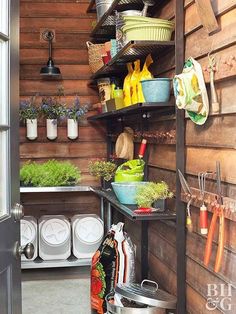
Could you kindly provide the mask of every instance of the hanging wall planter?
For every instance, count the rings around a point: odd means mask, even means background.
[[[67,122],[67,135],[69,139],[73,140],[77,138],[78,138],[78,121],[73,119],[69,119],[68,117]]]
[[[55,119],[47,119],[46,121],[47,137],[50,140],[55,140],[57,137],[57,120]]]
[[[37,137],[37,119],[26,119],[27,136],[28,139],[31,140],[35,140]]]

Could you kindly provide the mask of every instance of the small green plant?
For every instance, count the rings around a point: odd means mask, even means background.
[[[104,161],[98,160],[96,161],[91,161],[89,164],[89,170],[90,174],[98,178],[102,178],[106,181],[108,181],[112,179],[114,177],[117,166],[115,163],[108,161]]]
[[[160,199],[164,199],[171,198],[173,197],[173,193],[169,191],[169,188],[167,184],[163,181],[162,181],[158,183],[152,182],[150,182],[144,185],[139,186],[137,189],[137,193],[136,200],[139,207],[142,207],[147,208],[152,207],[152,204],[156,201]]]
[[[68,186],[75,185],[80,182],[81,177],[81,173],[79,169],[75,166],[69,162],[59,162],[55,160],[50,160],[42,164],[34,162],[28,162],[21,167],[20,173],[20,177],[21,183],[25,186],[41,187],[54,186]]]
[[[40,111],[38,106],[37,105],[37,96],[32,96],[32,97],[26,100],[22,100],[20,103],[20,108],[19,112],[20,116],[20,120],[23,121],[29,119],[31,120],[36,119],[38,118]]]

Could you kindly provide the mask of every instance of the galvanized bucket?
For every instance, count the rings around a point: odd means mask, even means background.
[[[98,22],[101,18],[106,12],[109,8],[113,2],[113,0],[96,0],[96,4],[97,18]]]

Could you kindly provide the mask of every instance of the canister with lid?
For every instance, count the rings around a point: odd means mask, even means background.
[[[158,284],[152,281],[148,280],[144,280],[141,284],[118,284],[115,289],[115,293],[109,294],[106,298],[107,305],[107,309],[109,314],[158,314],[173,313],[173,310],[175,310],[177,301],[175,296],[173,296],[163,290],[159,289]],[[166,312],[167,309],[170,312]]]

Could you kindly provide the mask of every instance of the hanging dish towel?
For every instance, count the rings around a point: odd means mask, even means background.
[[[115,149],[116,154],[117,158],[127,159],[129,160],[133,159],[134,155],[134,147],[133,138],[134,132],[131,128],[127,127],[123,130],[125,131],[119,135],[116,142]]]
[[[196,60],[191,57],[185,62],[183,72],[179,75],[175,75],[173,82],[174,88],[174,92],[176,99],[176,104],[179,109],[185,109],[193,122],[199,125],[203,125],[206,121],[209,113],[209,101],[201,66]]]

